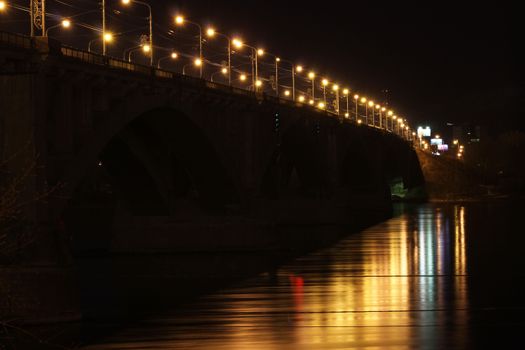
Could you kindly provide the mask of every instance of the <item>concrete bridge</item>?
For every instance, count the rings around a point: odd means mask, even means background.
[[[70,295],[71,279],[68,273],[72,252],[141,252],[237,249],[279,249],[291,242],[272,232],[285,225],[345,225],[354,223],[365,213],[373,213],[382,218],[390,212],[392,188],[400,187],[409,193],[423,186],[424,180],[412,143],[386,130],[355,123],[311,106],[252,92],[69,48],[47,38],[32,38],[0,32],[0,154],[4,187],[16,180],[22,184],[18,201],[24,204],[19,214],[32,234],[31,243],[16,258],[33,266],[46,266],[48,272],[36,274],[28,268],[26,279],[20,277],[20,285],[28,287],[27,281],[52,281],[60,295]],[[42,293],[39,312],[63,317],[57,310],[76,309]]]

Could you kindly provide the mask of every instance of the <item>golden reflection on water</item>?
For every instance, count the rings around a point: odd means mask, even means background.
[[[439,347],[441,342],[449,341],[460,347],[467,320],[467,265],[465,221],[465,208],[461,206],[438,208],[431,206],[423,206],[413,213],[400,216],[351,236],[329,249],[303,257],[271,274],[247,281],[237,287],[207,297],[192,306],[191,314],[165,321],[162,339],[141,336],[141,344],[170,348],[229,349],[310,349],[327,348],[332,349],[365,348],[412,348],[432,344]],[[122,349],[126,343],[117,343]],[[120,339],[129,339],[123,334]]]

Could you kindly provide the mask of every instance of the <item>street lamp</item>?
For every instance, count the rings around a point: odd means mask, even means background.
[[[366,103],[367,99],[365,97],[361,97],[360,102],[365,105],[365,124],[368,125],[368,112]]]
[[[131,57],[132,53],[138,50],[142,50],[146,54],[150,52],[151,48],[149,45],[150,44],[143,44],[126,50],[124,52],[124,58],[126,61],[126,51],[127,53],[127,61],[130,62],[131,62]]]
[[[385,107],[381,107],[380,112],[380,128],[383,128],[383,112],[387,111]],[[387,120],[385,117],[385,124],[387,127]],[[386,127],[385,129],[387,129]]]
[[[122,0],[123,5],[128,5],[131,3],[142,5],[147,7],[149,11],[149,39],[150,53],[149,51],[150,57],[150,65],[153,66],[154,62],[154,56],[153,35],[153,25],[152,10],[151,6],[147,3],[137,0]]]
[[[105,57],[106,53],[106,43],[108,40],[106,39],[110,39],[111,40],[109,36],[107,38],[107,34],[110,34],[106,32],[106,0],[102,0],[102,38],[103,54]],[[89,52],[89,48],[88,46],[88,50]]]
[[[241,41],[240,39],[236,38],[232,40],[232,42],[235,47],[239,48],[239,49],[245,46],[251,49],[252,51],[251,57],[252,61],[252,82],[253,90],[256,91],[257,84],[258,80],[258,56],[260,56],[264,55],[264,50],[260,48],[258,49]],[[259,86],[263,84],[261,82]]]
[[[308,77],[311,81],[312,87],[312,100],[316,101],[315,100],[315,76],[316,78],[315,72],[311,71],[310,71],[308,75]]]
[[[339,86],[336,84],[335,83],[332,87],[332,88],[336,95],[336,106],[335,106],[337,114],[339,115],[340,114],[339,107]]]
[[[377,104],[375,106],[376,111],[377,109],[379,113],[379,128],[381,128],[381,123],[382,125],[381,118],[381,113],[380,106],[381,105]]]
[[[0,1],[0,11],[4,11],[6,9],[7,5],[5,1]]]
[[[199,58],[200,62],[199,67],[199,75],[201,79],[203,75],[202,64],[203,60],[202,47],[203,40],[202,39],[202,28],[198,23],[190,21],[186,19],[182,16],[178,14],[175,18],[175,24],[179,25],[183,25],[184,23],[188,23],[195,26],[199,29]]]
[[[170,55],[160,58],[157,63],[157,68],[161,69],[161,65],[160,64],[163,60],[168,59],[176,60],[178,58],[178,54],[176,52],[172,52]]]
[[[372,126],[375,126],[375,119],[374,110],[373,106],[374,108],[374,103],[373,101],[369,101],[368,103],[368,107],[371,107],[372,113]]]
[[[326,104],[326,86],[327,86],[329,82],[328,79],[324,78],[323,80],[322,78],[323,94],[323,99],[325,106]]]
[[[228,73],[228,84],[231,85],[231,57],[232,51],[231,49],[232,39],[228,36],[224,34],[217,32],[215,29],[211,27],[207,29],[206,34],[209,38],[212,38],[217,35],[218,36],[224,37],[228,42]]]
[[[60,23],[50,27],[46,29],[45,36],[47,37],[50,30],[54,28],[60,27],[61,26],[66,29],[70,27],[71,26],[71,22],[69,19],[65,19],[60,22]],[[0,8],[1,10],[1,6],[0,4]]]
[[[357,121],[359,120],[358,115],[358,108],[359,100],[359,96],[360,95],[356,94],[352,97],[354,98],[355,108],[355,120]]]
[[[346,107],[345,118],[349,118],[349,90],[350,89],[347,88],[343,89],[343,95],[345,96],[346,100]]]
[[[226,67],[222,67],[219,71],[215,71],[217,72],[211,74],[210,79],[213,83],[214,79],[213,81],[215,75],[220,73],[224,75],[228,74],[228,69]]]

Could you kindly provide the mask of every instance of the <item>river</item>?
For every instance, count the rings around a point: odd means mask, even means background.
[[[86,345],[82,349],[349,349],[379,349],[520,348],[525,345],[525,291],[523,205],[515,203],[478,203],[465,205],[431,204],[413,206],[396,205],[396,215],[391,219],[349,236],[330,247],[298,258],[287,264],[183,304],[173,310],[165,310],[162,316],[148,319],[120,329]]]

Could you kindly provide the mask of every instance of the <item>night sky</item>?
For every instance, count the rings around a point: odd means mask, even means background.
[[[223,33],[240,36],[249,44],[262,47],[319,73],[381,103],[388,101],[398,114],[408,119],[414,127],[420,124],[431,125],[437,132],[448,122],[456,124],[466,122],[483,125],[495,132],[517,128],[525,130],[525,117],[521,106],[525,96],[520,56],[517,51],[520,42],[518,24],[519,9],[500,1],[486,5],[479,2],[472,4],[445,2],[424,3],[332,2],[320,2],[316,5],[307,2],[266,0],[236,1],[189,0],[174,1],[152,0],[157,33],[173,28],[173,15],[180,12],[193,21],[206,25],[210,24]],[[97,7],[94,0],[48,0],[51,11],[66,15]],[[99,13],[82,16],[84,22],[100,25]],[[17,22],[10,15],[11,22],[0,18],[0,29],[11,29]],[[130,13],[112,13],[112,27],[117,25],[118,17],[123,18]],[[123,10],[118,0],[107,0],[110,8]],[[70,31],[76,39],[93,34]],[[27,29],[27,20],[22,13],[17,21]],[[138,16],[145,14],[139,7],[134,14]],[[118,29],[122,31],[127,29],[123,21]],[[27,1],[14,1],[23,5]]]

